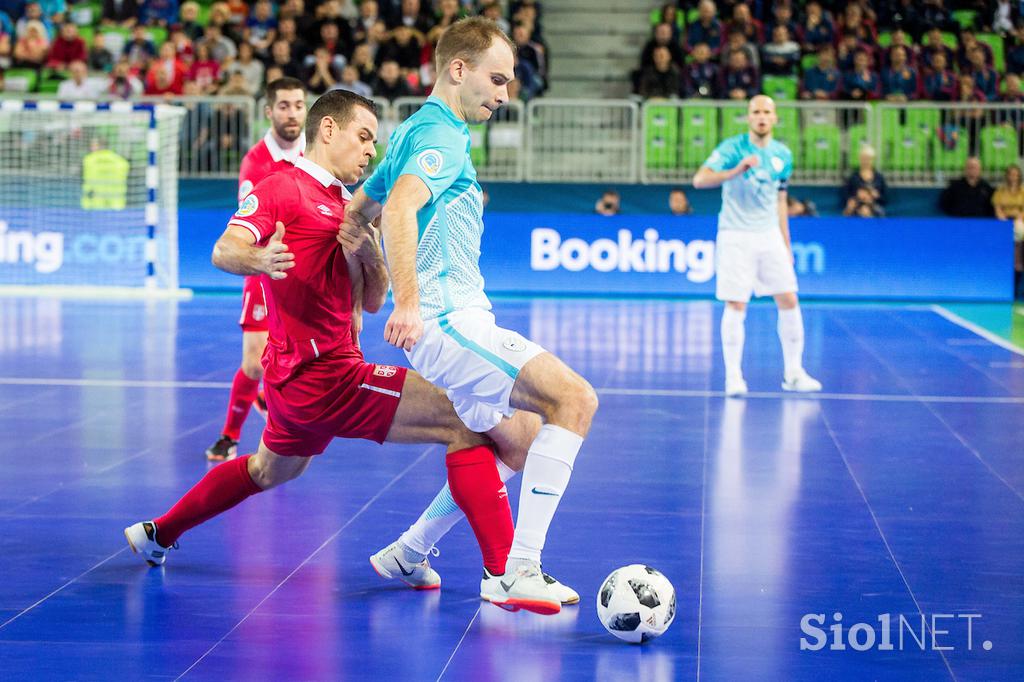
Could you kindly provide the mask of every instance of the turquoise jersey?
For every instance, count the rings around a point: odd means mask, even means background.
[[[729,170],[738,166],[742,159],[755,153],[760,159],[759,165],[723,183],[722,188],[722,206],[719,214],[718,225],[719,230],[767,231],[780,229],[778,214],[779,193],[786,190],[788,180],[792,172],[792,153],[785,145],[772,139],[763,149],[754,145],[747,132],[727,139],[720,143],[703,165],[714,171]]]
[[[418,213],[418,241],[416,263],[422,319],[433,319],[455,311],[470,308],[490,309],[491,305],[484,292],[484,281],[479,268],[480,245],[483,229],[483,198],[470,157],[470,137],[467,124],[458,118],[446,104],[436,97],[430,97],[418,111],[398,126],[391,136],[385,157],[362,187],[368,196],[379,203],[385,203],[399,176],[410,174],[420,178],[430,190],[430,200]]]

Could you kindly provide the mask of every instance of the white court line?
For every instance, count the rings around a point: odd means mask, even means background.
[[[155,380],[95,379],[53,378],[31,377],[0,377],[0,385],[62,386],[69,387],[155,388],[184,389],[194,388],[201,389],[231,389],[231,382]]]
[[[431,445],[417,458],[398,474],[369,500],[340,528],[330,536],[283,579],[237,623],[204,653],[185,670],[175,678],[176,681],[181,679],[193,669],[222,643],[280,589],[289,580],[357,519],[382,495],[425,458],[435,446]]]
[[[480,612],[481,606],[478,607],[467,627],[452,653],[436,679],[436,682],[439,682],[445,673],[472,626]]]
[[[929,309],[951,322],[972,332],[998,346],[1016,354],[1024,356],[1024,349],[1001,337],[959,316],[940,305],[932,305]]]

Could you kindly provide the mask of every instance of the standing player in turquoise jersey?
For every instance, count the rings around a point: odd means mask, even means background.
[[[787,183],[792,171],[792,153],[784,144],[772,139],[772,130],[777,121],[776,106],[770,97],[759,95],[751,99],[748,108],[749,132],[726,139],[715,150],[692,179],[696,189],[722,187],[722,206],[718,218],[716,298],[727,303],[720,326],[726,372],[725,393],[730,396],[744,395],[748,389],[741,370],[746,309],[752,294],[773,296],[778,308],[778,334],[782,345],[784,362],[783,390],[803,392],[821,391],[822,386],[802,368],[804,329],[798,299],[787,213]]]
[[[417,522],[396,541],[370,558],[375,569],[385,577],[398,577],[418,587],[403,566],[421,562],[435,543],[466,512],[485,558],[481,597],[513,611],[521,607],[540,613],[557,613],[563,603],[577,603],[579,595],[542,573],[540,559],[550,522],[566,489],[575,460],[598,405],[593,387],[556,357],[517,333],[496,326],[478,264],[482,229],[482,193],[471,162],[468,123],[484,122],[508,99],[508,84],[514,77],[514,45],[492,21],[477,17],[458,21],[444,32],[435,52],[438,80],[425,105],[394,131],[383,162],[354,197],[345,218],[365,224],[379,213],[396,304],[384,330],[387,342],[404,349],[411,364],[430,381],[445,389],[459,416],[472,432],[486,433],[496,444],[498,457],[447,458],[448,482]],[[523,479],[517,522],[513,530],[504,482],[522,467]]]

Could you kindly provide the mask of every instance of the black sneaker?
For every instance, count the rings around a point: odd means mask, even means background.
[[[238,442],[223,434],[215,443],[206,449],[206,456],[209,461],[224,461],[232,459],[237,456],[237,448]]]

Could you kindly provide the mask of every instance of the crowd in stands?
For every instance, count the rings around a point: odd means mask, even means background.
[[[804,2],[793,0],[681,0],[666,3],[652,14],[652,36],[643,48],[638,69],[634,73],[634,91],[643,97],[745,99],[762,91],[766,78],[791,80],[793,93],[801,99],[848,100],[999,102],[1024,103],[1020,80],[1024,73],[1024,17],[1018,0],[815,0]]]
[[[429,94],[435,77],[432,52],[445,28],[463,16],[480,14],[496,20],[518,45],[515,96],[527,101],[547,90],[548,52],[542,33],[540,0],[235,0],[205,2],[170,0],[91,0],[72,6],[65,0],[0,0],[0,91],[13,88],[16,79],[21,90],[53,92],[68,98],[203,95],[260,95],[265,83],[285,75],[302,79],[315,95],[337,87],[390,100],[403,96]]]

